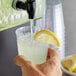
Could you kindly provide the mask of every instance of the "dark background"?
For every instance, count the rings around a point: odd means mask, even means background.
[[[21,76],[21,72],[20,67],[16,66],[13,61],[14,57],[18,54],[17,48],[16,37],[15,30],[20,27],[22,26],[29,25],[29,22],[28,24],[24,24],[17,27],[13,28],[0,32],[0,76]]]

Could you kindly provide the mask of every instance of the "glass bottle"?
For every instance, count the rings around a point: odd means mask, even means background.
[[[64,25],[63,12],[61,0],[46,0],[46,7],[45,8],[44,17],[38,20],[36,20],[35,32],[36,31],[43,29],[50,29],[51,30],[58,35],[62,44],[62,45],[59,50],[60,52],[61,59],[62,58],[64,58],[65,54],[65,29]]]

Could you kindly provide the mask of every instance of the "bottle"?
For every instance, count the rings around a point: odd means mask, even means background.
[[[62,44],[62,45],[59,50],[60,52],[61,59],[64,58],[65,54],[65,28],[64,24],[63,13],[61,0],[46,0],[46,7],[44,8],[46,8],[44,13],[44,17],[43,18],[36,21],[36,23],[35,30],[36,28],[35,32],[36,31],[43,29],[47,29],[51,30],[59,36],[57,37],[59,37]]]

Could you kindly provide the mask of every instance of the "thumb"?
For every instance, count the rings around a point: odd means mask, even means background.
[[[52,59],[53,58],[57,58],[58,60],[59,54],[57,50],[52,48],[48,48],[48,50],[46,60]]]
[[[47,62],[51,65],[56,66],[54,65],[59,66],[60,66],[60,62],[59,53],[58,51],[52,48],[48,48],[47,59],[47,61],[45,62]]]

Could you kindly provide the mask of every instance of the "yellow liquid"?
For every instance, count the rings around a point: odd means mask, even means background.
[[[18,39],[17,43],[18,41],[18,51],[19,55],[23,55],[28,59],[32,61],[37,64],[39,64],[45,62],[46,60],[47,53],[49,45],[41,42],[38,42],[32,39],[34,38],[30,36],[32,35],[28,34],[24,36],[22,36],[19,38]]]

